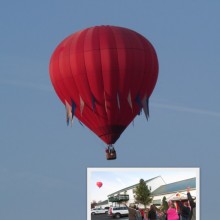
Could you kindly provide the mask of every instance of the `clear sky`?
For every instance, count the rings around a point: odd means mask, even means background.
[[[199,170],[191,168],[165,168],[159,167],[161,168],[88,168],[88,174],[87,183],[88,185],[89,203],[93,201],[102,201],[106,200],[108,195],[113,193],[117,191],[133,185],[139,183],[140,179],[148,180],[157,176],[161,176],[165,183],[163,184],[167,184],[195,177],[199,179]],[[101,188],[97,187],[96,182],[102,182],[103,184]],[[198,184],[198,193],[200,188]]]
[[[67,0],[57,1],[42,0],[34,1],[30,0],[10,1],[1,1],[0,14],[0,220],[50,220],[66,220],[75,219],[77,208],[77,219],[86,219],[87,199],[87,167],[201,167],[201,215],[205,219],[214,219],[218,210],[218,203],[220,195],[219,188],[220,177],[217,170],[220,165],[219,154],[220,137],[219,133],[220,127],[220,69],[219,65],[220,57],[220,12],[220,0],[209,1],[205,0],[195,1],[159,0],[155,1],[149,0]],[[158,81],[150,101],[150,120],[146,121],[144,115],[136,117],[134,124],[128,127],[116,144],[118,159],[114,161],[106,161],[104,151],[105,145],[91,132],[87,128],[80,125],[76,119],[72,128],[66,126],[65,119],[65,109],[56,95],[51,84],[48,71],[48,66],[51,54],[59,42],[72,33],[87,27],[101,24],[127,27],[140,33],[150,40],[157,52],[160,67]]]

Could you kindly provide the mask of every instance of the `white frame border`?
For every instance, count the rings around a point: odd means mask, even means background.
[[[89,189],[91,176],[91,173],[95,171],[122,171],[137,171],[135,170],[142,171],[181,171],[192,171],[196,172],[196,220],[199,220],[200,218],[200,168],[198,167],[180,167],[176,168],[170,167],[163,167],[165,168],[159,167],[151,168],[135,167],[131,168],[127,167],[128,168],[118,167],[113,168],[105,167],[100,168],[98,167],[89,167],[91,168],[87,168],[87,220],[91,220],[90,207],[90,193]]]

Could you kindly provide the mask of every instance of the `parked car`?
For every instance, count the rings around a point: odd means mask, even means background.
[[[118,219],[125,216],[128,216],[129,212],[128,213],[128,208],[124,206],[116,206],[114,207],[110,207],[108,212],[108,216],[110,216],[110,217]]]
[[[107,210],[102,208],[93,208],[91,211],[92,216],[93,215],[98,214],[106,214],[107,212]]]
[[[106,212],[104,213],[108,214],[109,207],[106,207],[104,208]]]

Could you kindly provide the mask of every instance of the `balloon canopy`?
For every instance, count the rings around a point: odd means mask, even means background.
[[[129,124],[135,117],[143,109],[147,119],[149,115],[148,102],[156,83],[158,75],[158,60],[155,50],[152,45],[145,37],[134,31],[126,28],[113,26],[96,26],[82,30],[71,35],[64,39],[57,47],[53,53],[50,62],[49,70],[52,83],[55,90],[60,99],[66,107],[67,123],[72,122],[73,117],[75,116],[101,139],[107,144],[114,144]]]
[[[96,184],[100,189],[102,187],[103,183],[101,182],[97,182]]]

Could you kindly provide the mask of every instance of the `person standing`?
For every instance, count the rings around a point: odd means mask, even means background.
[[[154,205],[152,205],[151,204],[150,209],[148,213],[148,220],[156,220],[157,216],[156,213],[156,209]]]
[[[169,209],[168,207],[168,210],[166,212],[167,220],[179,220],[179,217],[174,204],[170,199],[168,202]]]
[[[143,209],[139,209],[140,212],[142,217],[142,220],[144,220],[144,210]]]
[[[147,207],[146,210],[144,212],[144,220],[148,220],[148,216],[149,210]]]
[[[190,193],[190,187],[188,187],[187,190],[187,197],[190,204],[191,210],[189,218],[191,220],[196,220],[196,204],[193,199]]]
[[[180,208],[180,220],[189,220],[190,218],[190,211],[191,213],[189,206],[188,201],[183,202],[183,203],[180,201],[177,202]]]
[[[137,206],[136,211],[136,220],[142,220],[142,215],[140,210]]]
[[[129,216],[128,214],[129,220],[137,220],[137,213],[136,206],[134,204],[130,204],[129,207],[128,207],[126,203],[122,203],[128,208]]]

